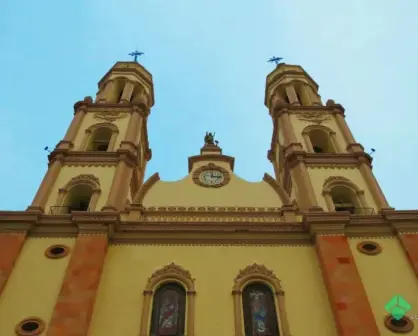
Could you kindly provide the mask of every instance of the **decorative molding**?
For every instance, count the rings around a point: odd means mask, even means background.
[[[75,212],[63,215],[49,215],[31,211],[0,211],[0,232],[8,234],[27,234],[31,237],[76,237],[79,233],[96,232],[109,235],[110,242],[141,244],[213,244],[233,244],[237,245],[270,244],[309,244],[315,235],[344,235],[351,237],[394,237],[398,234],[418,233],[418,211],[404,211],[388,210],[381,214],[367,215],[351,215],[347,212],[305,212],[301,221],[297,218],[287,221],[283,214],[285,208],[234,208],[212,207],[169,207],[145,208],[140,205],[132,205],[131,211],[117,212]]]
[[[114,163],[74,163],[64,164],[65,166],[70,167],[113,167],[117,166],[117,162],[112,162]]]
[[[333,212],[315,212],[313,213],[306,213],[303,218],[304,227],[308,229],[312,236],[325,235],[344,235],[346,226],[350,223],[350,214],[347,212],[341,212],[337,213]]]
[[[334,169],[341,170],[352,169],[356,169],[359,167],[358,164],[347,164],[341,165],[337,164],[325,163],[318,164],[310,163],[306,163],[306,166],[310,168],[321,169]]]
[[[371,160],[367,153],[363,153],[315,153],[306,153],[305,151],[295,150],[290,144],[285,150],[285,159],[287,167],[292,168],[300,162],[304,162],[306,166],[316,168],[334,168],[338,169],[339,167],[344,168],[359,168],[362,163],[364,163],[370,167],[371,167]]]
[[[100,112],[95,112],[93,116],[94,119],[98,120],[102,120],[108,122],[113,122],[119,119],[121,119],[125,118],[129,115],[127,112],[115,111],[104,111]]]
[[[275,281],[277,280],[278,282],[278,279],[274,273],[271,269],[267,269],[264,265],[260,265],[256,263],[250,265],[245,268],[240,270],[239,273],[234,280],[235,283],[239,282],[242,278],[247,277],[251,275],[262,275]]]
[[[67,183],[65,188],[69,189],[71,187],[77,184],[82,183],[87,183],[93,187],[95,188],[99,188],[100,186],[100,182],[98,178],[91,174],[81,174],[79,175],[74,177]]]
[[[176,263],[171,263],[154,272],[148,280],[146,287],[146,290],[155,290],[155,286],[165,279],[172,279],[172,278],[180,280],[181,283],[186,286],[187,291],[195,291],[194,284],[195,279],[192,277],[190,272],[181,266],[174,264]]]
[[[225,162],[229,164],[231,171],[235,170],[234,169],[234,164],[235,160],[234,157],[224,155],[214,154],[209,154],[205,155],[200,155],[192,156],[188,158],[188,166],[189,174],[192,170],[194,164],[198,162],[206,161]]]
[[[92,133],[96,130],[102,128],[106,128],[110,129],[113,133],[118,133],[119,131],[118,127],[115,125],[111,123],[107,122],[103,123],[93,124],[84,131],[87,133]]]
[[[319,125],[323,123],[326,123],[332,119],[330,114],[324,114],[324,112],[316,111],[312,111],[314,112],[306,112],[298,113],[297,115],[297,119],[302,120],[300,121],[315,123],[313,124]]]
[[[230,182],[231,177],[229,172],[225,169],[219,166],[212,163],[207,164],[207,165],[200,167],[193,172],[192,178],[194,183],[200,186],[207,188],[218,188],[222,187],[226,185]],[[223,176],[223,180],[218,184],[213,185],[209,185],[204,183],[200,180],[200,174],[207,170],[216,170],[220,171]]]
[[[323,184],[323,187],[326,187],[329,183],[340,182],[351,183],[351,181],[345,177],[341,176],[331,176],[326,179]]]
[[[244,217],[242,216],[220,216],[222,215],[214,216],[195,216],[191,215],[181,216],[173,215],[175,216],[150,216],[146,214],[144,216],[145,221],[150,222],[173,222],[180,223],[178,222],[189,223],[193,222],[196,223],[236,223],[240,222],[247,223],[276,223],[283,222],[283,219],[280,217],[256,216],[252,216],[248,215]]]
[[[145,211],[150,212],[194,212],[192,213],[199,212],[206,212],[210,213],[217,212],[223,213],[222,212],[230,213],[231,212],[236,213],[234,212],[257,213],[276,213],[276,214],[282,210],[282,208],[276,207],[216,207],[207,207],[203,206],[197,207],[170,206],[168,207],[150,207],[144,208]]]
[[[48,156],[49,160],[49,164],[52,164],[54,161],[59,160],[66,166],[72,166],[76,167],[80,166],[84,167],[86,166],[91,167],[89,166],[95,167],[99,166],[106,167],[111,167],[117,165],[121,161],[125,161],[128,165],[133,166],[137,166],[138,160],[135,152],[124,150],[120,150],[113,152],[89,151],[66,151],[64,154],[55,150]]]

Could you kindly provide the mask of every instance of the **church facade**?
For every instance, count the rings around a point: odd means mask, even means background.
[[[273,121],[272,140],[267,156],[274,168],[274,176],[267,174],[257,183],[247,182],[234,173],[234,157],[224,155],[213,134],[207,132],[199,155],[188,157],[188,171],[183,179],[173,182],[162,181],[157,172],[144,182],[144,174],[152,153],[148,142],[147,123],[154,101],[152,75],[137,62],[117,62],[101,80],[96,98],[87,97],[74,105],[74,117],[65,135],[49,156],[48,169],[31,205],[24,211],[0,211],[0,335],[95,336],[349,336],[369,336],[403,334],[418,335],[418,225],[418,210],[400,211],[390,207],[372,171],[372,159],[355,140],[346,122],[344,107],[332,100],[323,103],[314,80],[299,66],[281,63],[266,78],[265,104]]]

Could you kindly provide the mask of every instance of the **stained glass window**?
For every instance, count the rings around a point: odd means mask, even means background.
[[[244,314],[245,336],[279,336],[279,332],[274,299],[273,294],[269,287],[263,284],[252,284],[245,287],[243,294],[243,310]]]
[[[152,315],[151,324],[151,329],[150,336],[183,336],[185,332],[185,292],[184,288],[176,284],[167,284],[160,287],[154,294]]]

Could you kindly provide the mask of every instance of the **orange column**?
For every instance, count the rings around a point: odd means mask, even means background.
[[[418,277],[418,233],[399,233],[398,236],[401,243],[404,249],[408,259],[417,277]]]
[[[375,319],[362,282],[355,264],[351,250],[346,236],[340,235],[318,235],[316,238],[316,245],[317,253],[321,267],[324,280],[327,288],[329,300],[331,305],[339,336],[376,336],[380,335]]]
[[[108,243],[107,233],[101,234],[79,234],[70,259],[60,293],[57,300],[48,329],[47,336],[87,336],[90,323],[103,266],[105,261]]]
[[[8,233],[0,233],[0,295],[1,295],[6,285],[8,279],[11,273],[22,248],[26,237],[26,232],[12,232]]]

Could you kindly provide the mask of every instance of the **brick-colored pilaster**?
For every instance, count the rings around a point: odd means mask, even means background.
[[[406,255],[417,277],[418,277],[418,234],[416,233],[400,233],[398,236],[401,243],[406,253]]]
[[[108,243],[108,239],[106,234],[82,234],[78,236],[72,253],[60,293],[58,297],[48,329],[47,336],[86,336],[88,331],[103,267],[106,255]]]
[[[328,236],[318,235],[316,238],[316,244],[317,252],[332,309],[339,336],[376,336],[380,335],[376,322],[361,279],[360,277],[346,236],[338,235]]]
[[[9,277],[12,272],[13,268],[23,246],[26,236],[26,232],[18,232],[14,233],[0,233],[0,295],[1,295],[6,285],[7,281]]]

